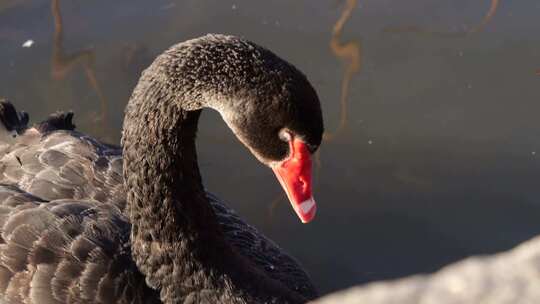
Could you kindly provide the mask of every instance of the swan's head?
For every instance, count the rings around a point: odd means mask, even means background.
[[[9,101],[0,99],[0,143],[5,144],[12,144],[15,140],[17,136],[21,134],[26,130],[29,118],[27,112],[17,112],[14,106]]]
[[[250,106],[239,112],[225,113],[224,118],[233,131],[258,160],[272,169],[288,197],[293,208],[303,223],[308,223],[315,217],[316,207],[312,192],[312,158],[321,143],[323,131],[323,124],[319,101],[314,91],[306,80],[300,84],[306,87],[296,92],[291,87],[289,92],[270,101],[266,100],[254,99],[248,103]]]
[[[316,208],[312,193],[312,158],[321,143],[323,131],[323,122],[320,103],[317,94],[305,76],[293,66],[269,51],[250,42],[229,36],[210,37],[220,40],[221,49],[205,51],[212,55],[220,58],[206,58],[214,63],[213,69],[220,69],[217,75],[228,75],[219,80],[227,90],[209,90],[215,96],[207,96],[206,100],[213,100],[212,107],[220,112],[225,121],[239,139],[252,153],[260,161],[273,170],[301,221],[307,223],[315,217]]]
[[[144,106],[136,107],[142,95],[148,98],[173,98],[183,110],[194,111],[207,107],[217,110],[234,133],[259,161],[271,168],[275,173],[297,214],[304,223],[311,221],[315,215],[316,208],[312,193],[312,157],[321,143],[323,131],[323,122],[320,103],[316,92],[302,72],[267,49],[247,40],[232,36],[210,34],[205,36],[180,43],[172,47],[157,58],[154,62],[143,74],[126,110],[128,114]]]

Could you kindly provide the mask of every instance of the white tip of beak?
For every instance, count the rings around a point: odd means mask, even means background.
[[[316,209],[316,205],[315,201],[313,197],[310,197],[310,198],[304,201],[298,205],[297,213],[303,223],[307,223],[311,221],[315,217]]]

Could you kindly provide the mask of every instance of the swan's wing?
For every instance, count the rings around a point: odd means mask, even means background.
[[[0,185],[0,303],[19,304],[102,303],[157,303],[157,295],[145,285],[143,276],[139,273],[131,257],[129,238],[130,225],[115,206],[108,206],[89,201],[61,200],[47,202],[29,194],[13,186]]]
[[[301,294],[308,299],[314,299],[318,294],[308,275],[298,262],[272,241],[267,238],[256,229],[245,222],[237,215],[235,211],[227,206],[215,196],[207,192],[207,195],[212,205],[229,243],[239,250],[239,252],[251,260],[257,266],[265,271],[270,277],[279,281],[285,285]]]
[[[60,199],[90,199],[115,205],[121,209],[125,208],[122,174],[121,150],[117,147],[100,143],[94,139],[74,131],[73,112],[58,112],[51,115],[33,128],[28,129],[28,115],[23,112],[18,112],[10,102],[5,100],[0,100],[0,182],[14,185],[27,192],[47,200]]]
[[[74,131],[61,130],[43,134],[32,128],[18,139],[17,142],[0,154],[0,182],[14,185],[31,194],[47,200],[62,199],[89,199],[115,205],[122,210],[125,206],[125,195],[123,188],[121,150],[117,147],[102,144],[91,138]]]

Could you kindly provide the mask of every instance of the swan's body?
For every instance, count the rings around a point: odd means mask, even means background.
[[[224,103],[240,101],[226,98],[254,98],[252,87],[259,86],[258,93],[266,94],[260,85],[274,79],[251,79],[253,83],[245,83],[247,66],[235,66],[216,77],[214,67],[190,61],[196,55],[207,61],[209,56],[239,55],[235,62],[243,64],[255,59],[257,68],[269,68],[285,78],[285,83],[275,83],[284,95],[288,92],[284,85],[295,84],[297,72],[269,52],[251,43],[232,37],[215,35],[177,45],[159,57],[143,75],[126,111],[122,148],[108,145],[72,130],[71,115],[58,115],[10,140],[0,152],[0,303],[266,303],[300,303],[316,297],[316,290],[298,263],[255,229],[244,222],[230,209],[201,187],[194,148],[194,135],[200,107],[211,99],[222,103],[213,107],[222,111],[222,116],[237,135],[260,159],[271,160],[284,151],[263,149],[259,144],[269,144],[249,137],[235,121],[235,112],[227,111]],[[309,133],[298,133],[315,147],[320,141],[322,126],[320,108],[314,124],[321,122],[312,141]],[[197,79],[189,78],[196,74],[181,71],[185,67],[199,74]],[[185,73],[173,79],[168,73]],[[244,111],[255,111],[259,109],[243,107]],[[265,66],[267,58],[274,67]],[[299,127],[286,125],[294,131]]]
[[[78,295],[72,295],[78,300],[73,303],[117,303],[113,301],[94,301],[96,293],[105,292],[109,282],[99,289],[98,282],[108,276],[117,277],[115,273],[107,269],[90,270],[114,262],[121,262],[126,278],[120,279],[117,284],[130,284],[132,289],[128,291],[141,299],[132,303],[153,303],[147,298],[149,294],[157,300],[157,294],[147,287],[142,276],[131,259],[129,243],[130,222],[122,213],[126,206],[125,191],[122,181],[122,164],[121,149],[102,144],[89,137],[73,131],[58,130],[44,136],[34,133],[25,134],[17,139],[17,143],[2,155],[0,171],[0,207],[3,211],[0,217],[0,227],[13,226],[11,230],[21,226],[31,240],[45,239],[53,234],[62,240],[54,248],[48,242],[32,242],[24,244],[15,239],[0,246],[0,282],[9,286],[0,286],[0,291],[13,303],[20,303],[12,293],[24,293],[16,284],[26,284],[36,274],[25,270],[35,262],[27,258],[54,249],[56,262],[48,264],[39,271],[48,273],[42,279],[46,285],[57,284],[69,294],[68,288],[64,287],[59,280],[51,277],[63,272],[62,265],[70,262],[77,268],[81,268],[79,273],[62,284],[83,285]],[[228,238],[271,275],[282,280],[310,298],[316,295],[308,277],[298,264],[271,241],[243,221],[229,208],[208,192],[210,201]],[[92,262],[78,258],[76,252],[85,247],[91,247],[96,256]],[[67,220],[77,222],[75,235],[68,236],[62,227]],[[11,239],[11,234],[4,229],[2,235],[4,241]],[[125,248],[124,254],[120,256],[111,256],[104,252],[115,253]],[[34,216],[13,222],[28,213],[33,212]],[[31,303],[48,303],[39,297],[40,301]],[[19,264],[21,268],[13,267],[12,264]],[[91,280],[93,284],[83,283]]]

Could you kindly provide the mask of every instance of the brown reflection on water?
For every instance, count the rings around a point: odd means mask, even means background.
[[[330,47],[335,56],[346,64],[341,84],[340,99],[340,118],[337,128],[332,132],[326,131],[323,135],[323,141],[329,142],[336,138],[346,127],[348,119],[348,103],[350,83],[353,76],[360,71],[361,65],[361,43],[358,41],[341,42],[341,35],[345,24],[351,16],[352,12],[357,5],[357,0],[346,0],[345,6],[340,17],[334,25],[330,42]],[[315,155],[314,159],[315,161],[316,175],[317,177],[322,165],[320,157],[320,150]]]
[[[96,76],[95,67],[95,52],[91,47],[80,51],[69,54],[66,53],[63,46],[64,26],[60,9],[60,0],[52,0],[51,5],[51,10],[54,21],[54,39],[51,63],[51,77],[56,80],[64,80],[77,66],[82,66],[87,80],[89,84],[100,100],[100,109],[99,114],[95,114],[90,120],[94,123],[100,122],[100,128],[103,132],[107,129],[106,125],[107,119],[107,102]]]
[[[475,33],[480,32],[489,24],[495,15],[497,11],[499,4],[499,0],[492,0],[489,8],[479,24],[476,25],[465,31],[454,32],[434,31],[424,29],[420,27],[414,26],[410,26],[388,27],[384,29],[384,32],[395,33],[413,33],[430,36],[441,37],[460,37]]]
[[[499,0],[491,0],[491,4],[489,9],[482,20],[481,23],[474,27],[469,30],[470,33],[473,33],[478,32],[483,30],[492,19],[494,17],[499,5]]]
[[[361,63],[361,44],[357,41],[341,42],[341,36],[344,25],[350,17],[352,12],[357,5],[357,0],[347,0],[345,7],[340,17],[333,27],[332,36],[329,44],[332,51],[337,58],[342,60],[346,65],[343,78],[341,85],[340,108],[340,117],[338,127],[332,132],[326,132],[323,136],[324,140],[328,141],[336,137],[343,131],[346,126],[348,117],[347,113],[349,89],[351,80],[354,75],[359,72]]]

